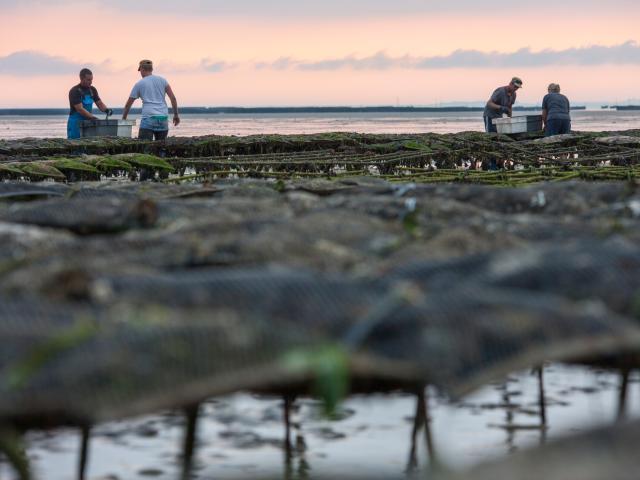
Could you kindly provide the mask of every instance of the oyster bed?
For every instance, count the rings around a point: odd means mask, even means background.
[[[0,179],[18,179],[72,181],[119,177],[144,180],[155,176],[175,182],[243,177],[286,179],[305,177],[343,177],[374,174],[390,181],[455,182],[519,185],[549,180],[569,180],[577,178],[592,180],[618,180],[635,178],[639,174],[640,152],[640,130],[620,132],[592,133],[578,133],[547,138],[526,134],[515,140],[509,136],[469,132],[454,134],[373,135],[369,134],[330,133],[318,135],[226,137],[211,136],[190,138],[175,137],[159,143],[119,138],[102,138],[71,141],[60,139],[37,140],[31,139],[0,141]],[[500,167],[500,172],[481,171],[493,165]]]
[[[329,416],[348,394],[404,390],[417,396],[415,431],[428,427],[424,389],[428,385],[445,398],[458,399],[513,372],[529,368],[543,369],[547,361],[594,365],[621,372],[620,416],[624,415],[628,373],[638,366],[640,347],[640,193],[635,178],[640,142],[637,131],[618,135],[580,134],[553,139],[511,139],[483,134],[384,136],[334,134],[292,137],[176,139],[161,145],[110,139],[78,142],[25,140],[0,143],[0,171],[13,179],[0,183],[0,297],[0,418],[3,424],[2,449],[25,479],[29,476],[18,434],[33,428],[79,427],[88,439],[91,425],[169,409],[185,410],[184,476],[191,471],[200,402],[239,390],[275,394],[284,398],[285,418],[298,396],[320,397]],[[506,169],[495,172],[472,170],[494,158]],[[540,418],[544,427],[544,394],[541,387]],[[59,181],[27,182],[27,177]],[[293,455],[287,439],[284,450]]]

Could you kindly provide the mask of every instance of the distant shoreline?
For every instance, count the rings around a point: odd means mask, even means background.
[[[367,107],[349,107],[338,106],[334,107],[188,107],[180,108],[180,112],[184,114],[289,114],[314,113],[459,113],[484,112],[484,107],[410,107],[379,106]],[[0,116],[31,116],[54,115],[68,115],[68,109],[64,108],[17,108],[13,109],[0,109]],[[513,111],[539,111],[540,107],[535,106],[531,107],[517,106]],[[131,114],[136,115],[141,114],[141,109],[131,109]],[[571,110],[585,110],[586,106],[574,106]],[[122,108],[114,108],[114,114],[122,115]],[[619,110],[635,109],[632,107],[610,107]]]

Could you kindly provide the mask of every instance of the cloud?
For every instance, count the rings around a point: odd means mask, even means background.
[[[291,69],[306,71],[333,71],[346,69],[361,70],[415,69],[422,70],[461,68],[532,68],[564,65],[585,66],[593,66],[609,64],[626,65],[640,65],[640,45],[632,40],[619,45],[609,46],[593,46],[556,50],[549,49],[535,52],[528,48],[522,48],[513,52],[485,52],[477,50],[457,50],[447,55],[439,56],[413,57],[408,55],[393,57],[381,52],[365,57],[348,56],[318,61],[306,61],[283,57],[270,64],[265,62],[256,63],[255,67],[259,69],[272,68],[276,70]]]
[[[77,75],[82,68],[89,68],[93,70],[112,72],[116,71],[113,66],[112,62],[108,59],[98,64],[89,62],[78,62],[59,56],[55,56],[36,51],[19,51],[0,58],[0,75],[25,76],[68,75]]]
[[[61,57],[48,55],[43,53],[32,51],[20,51],[0,58],[0,74],[33,76],[49,74],[50,75],[57,75],[78,73],[80,69],[89,65],[81,65],[77,63]]]
[[[507,7],[501,2],[479,2],[475,0],[458,0],[446,2],[421,0],[346,0],[303,1],[297,0],[186,0],[137,0],[133,2],[129,0],[57,0],[54,5],[82,5],[89,9],[93,6],[105,7],[121,12],[140,12],[147,15],[160,14],[176,14],[182,16],[199,16],[203,15],[284,18],[289,17],[306,17],[310,18],[325,17],[341,18],[346,17],[396,16],[420,14],[432,14],[445,12],[469,14],[480,14],[498,12],[504,13],[506,8],[511,13],[541,9],[540,5],[523,2],[511,3]],[[599,0],[565,0],[555,8],[567,11],[585,12],[587,10],[598,10],[604,12],[624,9],[638,11],[638,0],[610,0],[604,4]],[[0,0],[0,8],[30,8],[42,6],[50,6],[52,2],[40,0]]]
[[[352,56],[341,58],[316,62],[300,62],[295,65],[296,69],[307,71],[337,70],[341,69],[350,68],[356,70],[388,70],[394,68],[414,68],[416,61],[411,56],[395,57],[390,57],[381,51],[371,56],[359,58]]]
[[[207,72],[214,73],[218,73],[229,70],[236,67],[234,66],[236,65],[222,61],[214,61],[208,58],[201,60],[200,65],[201,69]]]
[[[112,61],[108,59],[99,63],[83,62],[77,62],[61,56],[56,56],[36,51],[19,51],[0,58],[0,75],[22,76],[27,77],[66,75],[77,75],[82,68],[91,68],[95,74],[116,73],[128,71],[135,71],[137,64],[124,68],[115,68]],[[163,72],[179,73],[192,73],[199,72],[218,73],[235,68],[236,64],[223,61],[216,61],[209,58],[204,58],[197,64],[178,64],[170,62],[158,62]]]
[[[291,57],[281,57],[273,62],[256,62],[253,66],[258,70],[268,69],[281,70],[285,70],[293,68],[299,64],[299,62]]]
[[[627,64],[640,65],[640,45],[632,40],[622,44],[613,46],[593,46],[567,49],[563,50],[543,50],[535,53],[528,48],[523,48],[511,53],[485,52],[474,50],[458,50],[446,56],[426,57],[418,60],[415,68],[432,69],[452,68],[523,67],[541,67],[563,65],[591,66],[609,64]]]
[[[560,50],[549,50],[533,51],[529,48],[522,48],[513,52],[487,52],[476,50],[457,50],[445,56],[390,56],[383,52],[368,56],[360,57],[353,55],[317,61],[299,60],[291,57],[283,56],[271,62],[261,61],[243,63],[206,58],[192,64],[179,64],[168,61],[157,62],[159,71],[176,74],[193,73],[208,73],[217,74],[241,67],[258,70],[272,70],[279,71],[294,70],[310,72],[350,70],[365,71],[382,71],[394,69],[433,70],[460,68],[540,68],[567,65],[577,66],[620,65],[640,65],[640,43],[629,41],[622,44],[611,46],[598,45]],[[0,75],[33,76],[77,74],[81,68],[87,67],[101,73],[116,73],[136,68],[132,65],[124,70],[115,68],[109,59],[98,64],[90,63],[79,63],[66,58],[33,51],[20,51],[0,58]]]

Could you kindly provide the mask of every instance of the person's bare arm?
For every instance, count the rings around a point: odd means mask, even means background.
[[[173,111],[173,122],[174,126],[175,126],[179,125],[180,121],[179,115],[178,108],[177,100],[169,84],[166,88],[166,93],[170,99]]]
[[[73,106],[74,108],[80,115],[89,120],[94,120],[98,118],[89,112],[83,107],[82,103],[78,103]]]
[[[492,99],[489,99],[486,105],[492,110],[501,111],[502,107],[502,106],[492,101]]]
[[[547,118],[548,113],[546,108],[543,108],[542,110],[542,114],[543,130],[547,129],[546,128]]]
[[[487,107],[499,113],[506,113],[510,118],[512,115],[512,107],[504,107],[506,111],[503,109],[503,106],[496,103],[491,99],[489,99],[487,103]]]
[[[103,100],[98,100],[97,102],[96,100],[96,105],[100,111],[105,112],[107,109],[106,105],[101,101]]]
[[[124,108],[122,116],[122,120],[126,120],[133,104],[136,99],[130,97],[127,101]]]

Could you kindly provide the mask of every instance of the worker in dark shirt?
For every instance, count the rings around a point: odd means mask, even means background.
[[[91,70],[85,68],[80,71],[80,83],[71,88],[69,94],[70,112],[67,127],[67,139],[73,139],[80,138],[80,122],[84,120],[96,120],[97,118],[92,114],[93,104],[94,102],[99,110],[106,113],[109,117],[114,112],[107,108],[100,98],[97,89],[92,86],[93,76]]]
[[[560,85],[553,83],[548,86],[548,94],[544,97],[542,105],[542,115],[545,133],[545,136],[551,136],[561,134],[567,134],[571,132],[570,102],[566,96],[560,93]]]
[[[512,117],[512,109],[517,97],[516,91],[522,87],[523,83],[521,79],[517,77],[513,77],[510,83],[506,86],[500,87],[495,90],[487,103],[483,114],[486,133],[497,132],[497,129],[492,120],[496,118],[501,118],[503,114]]]

